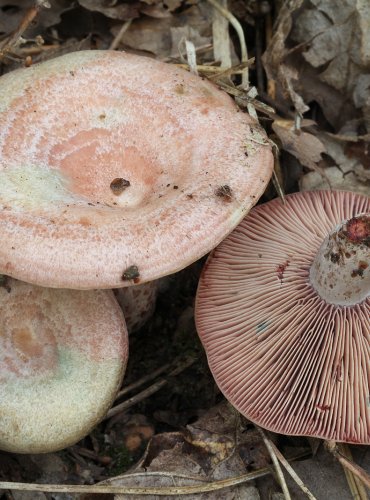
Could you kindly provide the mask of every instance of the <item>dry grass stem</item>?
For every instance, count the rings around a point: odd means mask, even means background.
[[[117,400],[126,394],[152,380],[163,373],[173,365],[169,363],[168,363],[164,365],[163,365],[149,374],[142,377],[136,381],[131,384],[126,386],[121,390],[117,393],[116,400]]]
[[[284,475],[281,468],[271,441],[262,429],[256,425],[255,426],[260,434],[269,453],[271,457],[277,477],[279,483],[281,487],[285,500],[292,500],[285,480]]]
[[[132,19],[129,19],[124,23],[119,31],[111,43],[109,49],[111,50],[115,50],[119,45],[125,32],[128,30],[132,22]]]
[[[366,487],[370,489],[370,477],[368,473],[361,467],[356,464],[351,460],[347,458],[339,451],[337,443],[330,441],[325,442],[327,448],[341,464],[344,468],[352,472],[355,476],[359,478]]]
[[[238,88],[228,85],[221,81],[217,81],[217,85],[229,94],[236,97],[240,100],[240,104],[246,105],[251,102],[257,110],[273,119],[277,117],[275,110],[271,107],[256,99],[250,98],[246,92]]]
[[[244,62],[226,69],[221,67],[217,67],[217,71],[213,72],[215,73],[207,78],[212,79],[217,79],[221,77],[227,77],[232,76],[236,74],[241,74],[244,72],[245,68],[249,67],[253,65],[255,61],[254,57]]]
[[[191,73],[198,76],[197,62],[197,58],[196,49],[193,43],[193,42],[190,41],[186,39],[185,42],[185,47],[187,58],[187,62],[189,66],[190,70]]]
[[[274,166],[273,175],[271,180],[276,191],[283,203],[285,203],[285,194],[283,189],[282,184],[284,180],[282,171],[280,163],[279,152],[279,148],[270,138],[270,142],[272,146],[272,150],[274,157]]]
[[[222,68],[229,68],[232,66],[231,43],[229,31],[229,22],[217,9],[213,9],[212,35],[213,45],[213,53],[215,61],[219,62]],[[222,8],[227,8],[227,0],[218,0]]]
[[[248,62],[248,53],[244,33],[243,29],[240,23],[236,17],[227,9],[223,7],[215,0],[207,0],[210,4],[222,14],[230,23],[234,28],[238,36],[240,45],[241,55],[241,62]],[[244,88],[249,88],[249,72],[247,67],[242,75],[242,84]]]
[[[144,400],[156,392],[169,383],[169,379],[162,378],[144,390],[134,396],[110,409],[106,415],[105,420],[109,419],[118,414],[125,411],[139,402]],[[195,362],[195,358],[186,358],[185,360],[178,364],[178,366],[168,374],[168,378],[172,377],[177,375],[190,366]]]
[[[345,473],[346,477],[352,496],[354,500],[369,500],[364,486],[360,479],[356,476],[348,469],[342,466]],[[353,460],[352,454],[348,445],[344,443],[338,443],[338,448],[339,452],[349,460]]]
[[[9,482],[0,482],[0,489],[8,490],[68,493],[79,493],[114,494],[147,495],[169,495],[173,496],[180,495],[187,495],[215,491],[245,483],[263,476],[270,474],[270,470],[266,468],[257,471],[219,481],[213,481],[209,482],[206,478],[189,476],[177,474],[157,472],[128,474],[123,477],[128,478],[134,478],[138,479],[141,476],[160,476],[169,477],[175,482],[176,478],[191,479],[198,481],[206,481],[202,484],[193,486],[150,487],[133,487],[113,486],[104,484],[90,485],[70,485],[48,484],[40,484]]]
[[[218,66],[203,65],[197,64],[197,69],[200,74],[205,76],[211,80],[217,79],[222,76],[226,76],[238,74],[242,74],[243,69],[237,69],[237,67],[230,68],[226,70]],[[179,63],[174,66],[190,71],[190,66],[186,63]]]
[[[298,475],[275,445],[271,440],[270,444],[276,455],[278,459],[292,478],[301,489],[307,496],[310,500],[317,500],[315,496],[314,496],[303,482]]]
[[[40,0],[37,0],[34,5],[27,10],[18,27],[14,32],[9,35],[0,45],[0,59],[8,56],[8,52],[11,52],[22,40],[22,36],[23,34],[35,18],[42,8],[50,8],[49,2]],[[2,43],[4,45],[1,47]]]
[[[107,484],[85,485],[36,484],[30,483],[8,482],[0,482],[0,489],[8,490],[27,491],[53,492],[64,493],[74,493],[119,494],[146,495],[186,495],[214,491],[248,482],[271,474],[271,468],[260,468],[262,469],[224,480],[210,482],[208,478],[168,472],[139,472],[130,474],[126,474],[122,477],[129,479],[138,479],[142,477],[168,477],[175,483],[176,479],[182,479],[198,481],[204,483],[196,486],[148,487],[141,488],[118,486],[112,486]],[[292,461],[306,457],[307,453],[301,454],[291,458]]]

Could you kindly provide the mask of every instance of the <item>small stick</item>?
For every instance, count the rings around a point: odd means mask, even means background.
[[[277,145],[270,139],[270,143],[272,146],[272,150],[274,158],[274,167],[273,171],[272,182],[274,186],[276,191],[281,199],[283,204],[285,204],[285,194],[283,189],[281,185],[278,173],[280,173],[282,178],[282,175],[279,154],[279,149]]]
[[[351,492],[354,499],[363,500],[368,500],[368,497],[366,493],[364,485],[358,477],[354,475],[351,471],[346,468],[342,466],[344,470],[347,481]],[[338,451],[345,457],[350,460],[352,460],[352,455],[348,445],[344,443],[338,443]]]
[[[355,475],[360,479],[367,488],[370,488],[370,477],[365,470],[341,454],[339,450],[335,441],[326,441],[325,443],[327,448],[342,465],[344,467],[351,471]]]
[[[159,390],[163,387],[168,384],[169,380],[164,378],[162,378],[144,390],[134,396],[110,409],[104,419],[104,420],[109,419],[118,414],[124,411],[150,396]],[[195,358],[187,358],[174,369],[170,372],[168,376],[172,377],[177,375],[190,366],[195,362]]]
[[[152,380],[167,370],[171,365],[172,364],[168,363],[164,365],[163,365],[149,374],[142,377],[138,380],[129,385],[125,386],[123,389],[118,392],[116,397],[115,400],[119,399],[120,398],[124,395]]]
[[[53,45],[41,45],[37,46],[20,48],[17,52],[18,53],[22,56],[31,56],[40,54],[42,52],[46,52],[52,50],[57,50],[61,46],[56,44],[51,44]]]
[[[88,458],[104,465],[108,465],[111,461],[111,457],[107,456],[100,456],[93,451],[90,450],[86,448],[80,447],[76,445],[69,451],[73,451],[75,457],[75,454],[79,455],[79,456]]]
[[[274,109],[262,102],[248,96],[246,92],[238,88],[228,85],[221,81],[217,81],[217,85],[231,95],[239,98],[243,102],[248,103],[252,103],[257,110],[266,114],[274,120],[277,116]]]
[[[270,441],[270,444],[274,451],[278,459],[292,478],[307,496],[310,500],[317,500],[316,498],[310,491],[298,475],[272,441]]]
[[[268,450],[272,460],[277,476],[279,482],[285,499],[287,500],[291,500],[291,497],[288,488],[286,484],[285,479],[278,460],[273,447],[271,446],[271,442],[262,429],[256,425],[255,426],[260,434],[263,440],[265,445]]]
[[[241,55],[241,62],[248,62],[248,53],[244,34],[243,29],[240,23],[236,17],[228,10],[220,5],[216,0],[208,0],[208,2],[222,14],[230,23],[234,28],[238,36],[240,45]],[[249,88],[249,72],[247,67],[244,72],[242,76],[242,83],[245,88]]]
[[[268,47],[272,38],[273,34],[273,29],[272,24],[273,26],[271,11],[270,9],[266,17],[266,47]],[[276,98],[276,83],[275,81],[268,78],[267,83],[267,93],[269,97],[273,100],[277,99]],[[261,95],[261,90],[260,93]]]
[[[262,46],[262,21],[259,15],[255,21],[255,42],[256,64],[256,68],[257,84],[258,92],[264,91],[264,76],[262,62],[263,47]]]
[[[248,68],[253,65],[255,61],[255,57],[253,57],[247,61],[244,62],[226,69],[224,68],[216,67],[219,71],[209,77],[210,80],[215,79],[217,79],[221,77],[230,76],[236,74],[243,74],[244,70],[248,67]]]
[[[243,63],[239,65],[230,68],[226,70],[218,66],[214,66],[197,64],[197,68],[198,72],[202,73],[207,74],[207,78],[211,80],[216,79],[222,76],[227,76],[237,74],[242,74],[246,66],[254,63],[250,59],[247,63]],[[184,69],[189,70],[190,66],[186,63],[174,63],[175,66]]]
[[[111,50],[115,50],[118,46],[119,45],[124,34],[128,29],[130,26],[132,22],[132,19],[129,19],[124,23],[115,37],[111,43],[109,49]]]
[[[178,478],[193,479],[199,481],[204,481],[204,484],[192,486],[146,487],[133,487],[115,486],[103,484],[91,485],[70,485],[48,484],[38,484],[0,481],[0,489],[27,491],[55,492],[72,493],[81,493],[143,495],[186,495],[214,491],[230,487],[250,481],[269,474],[270,470],[266,467],[257,471],[234,477],[223,480],[211,481],[203,477],[191,477],[184,475],[163,472],[137,473],[124,475],[123,478],[135,478],[153,476],[169,477],[174,481]]]
[[[6,41],[5,45],[0,51],[0,56],[4,56],[8,52],[15,46],[17,45],[22,35],[43,7],[44,8],[50,8],[51,6],[49,2],[44,0],[36,0],[35,4],[30,8],[26,12],[18,27],[10,36]]]
[[[124,479],[133,479],[137,480],[142,477],[164,477],[169,478],[174,482],[178,479],[184,479],[197,481],[204,484],[194,486],[164,487],[136,487],[112,486],[108,484],[84,485],[37,484],[33,483],[5,482],[0,482],[0,489],[24,491],[58,492],[71,493],[91,493],[110,494],[155,495],[182,495],[212,491],[218,490],[247,482],[271,474],[271,468],[262,468],[253,472],[219,481],[211,481],[206,477],[167,472],[139,472],[122,475]],[[300,454],[288,460],[294,460],[304,458],[307,454]]]

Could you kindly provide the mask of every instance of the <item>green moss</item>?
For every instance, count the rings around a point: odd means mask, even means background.
[[[112,464],[110,468],[110,472],[113,476],[121,474],[125,472],[132,466],[134,462],[134,458],[127,448],[124,446],[119,446],[117,447],[112,447],[106,450],[107,455],[109,455],[112,459]]]

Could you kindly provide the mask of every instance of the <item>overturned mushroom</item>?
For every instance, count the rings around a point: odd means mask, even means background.
[[[248,418],[262,426],[279,433],[312,436],[354,443],[370,444],[370,364],[370,198],[352,193],[323,191],[298,193],[287,197],[285,205],[278,199],[255,208],[210,256],[200,280],[196,303],[196,321],[199,334],[207,352],[210,367],[219,387],[235,407]]]
[[[21,453],[36,453],[53,451],[71,445],[87,434],[102,418],[112,403],[122,380],[127,360],[128,349],[126,328],[122,313],[111,291],[81,291],[48,289],[28,284],[8,278],[0,289],[0,303],[1,307],[0,324],[0,449]]]
[[[110,51],[81,51],[1,76],[0,117],[0,231],[3,239],[0,248],[0,272],[38,285],[79,289],[123,287],[152,280],[183,268],[209,251],[233,229],[263,193],[272,171],[272,155],[265,134],[248,114],[240,112],[230,98],[212,84],[173,66],[147,58]]]

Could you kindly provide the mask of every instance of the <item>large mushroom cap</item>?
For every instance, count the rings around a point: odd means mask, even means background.
[[[321,244],[329,232],[343,221],[370,210],[370,198],[352,193],[323,191],[299,193],[287,197],[285,205],[278,199],[256,207],[212,254],[207,262],[199,284],[196,303],[196,321],[199,334],[206,350],[211,370],[219,387],[235,407],[249,419],[268,429],[281,433],[312,436],[355,443],[370,443],[370,300],[369,296],[351,307],[326,302],[317,292],[310,282],[310,269]],[[354,284],[369,279],[370,240],[368,235],[362,234],[362,250],[367,249],[367,259],[362,260],[361,271],[357,267],[351,273]],[[356,249],[351,246],[351,253],[340,255],[341,260],[350,262]],[[329,254],[324,257],[338,264],[338,259]]]
[[[232,230],[263,193],[272,170],[272,155],[264,133],[248,115],[239,111],[231,99],[212,84],[173,66],[143,57],[109,51],[84,51],[66,55],[32,67],[11,72],[0,79],[0,228],[2,242],[0,249],[0,272],[29,282],[47,286],[73,288],[100,288],[121,287],[139,281],[148,281],[179,270],[209,251]]]
[[[4,286],[0,288],[0,449],[21,453],[32,453],[47,452],[63,448],[76,442],[89,432],[104,415],[111,404],[120,385],[128,356],[127,333],[122,313],[111,291],[84,291],[47,289],[27,284],[9,278]]]

